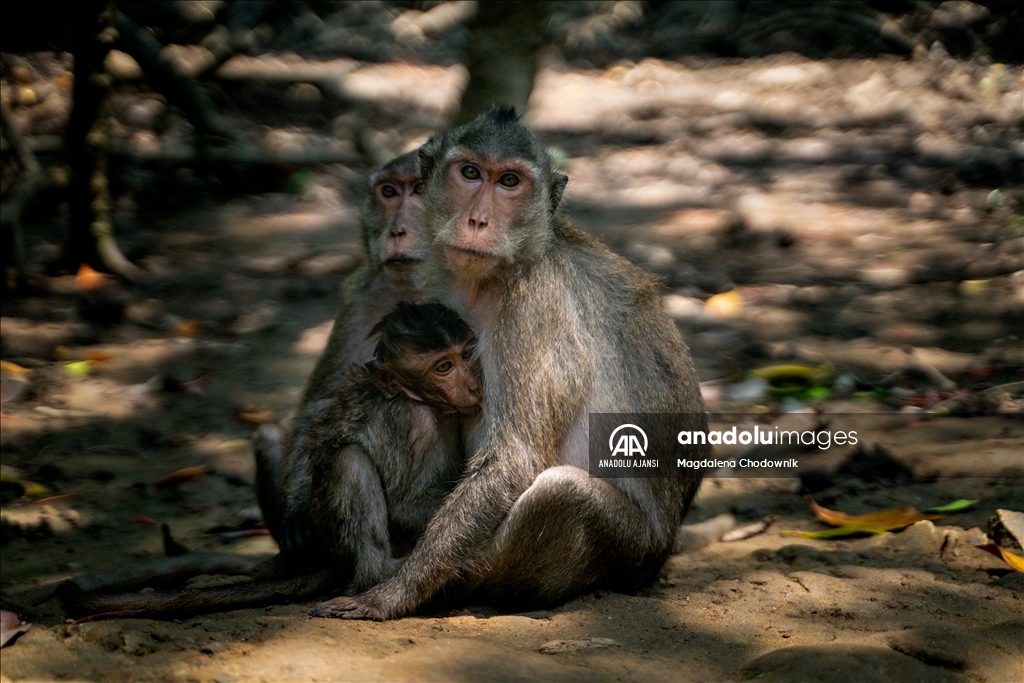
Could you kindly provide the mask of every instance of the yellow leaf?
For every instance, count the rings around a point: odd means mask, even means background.
[[[766,367],[749,371],[751,375],[772,382],[783,379],[792,378],[800,379],[812,384],[824,384],[830,379],[830,373],[827,367],[814,367],[796,364],[785,364]]]
[[[28,369],[9,361],[4,361],[0,360],[0,371],[21,377],[26,378],[30,377],[32,375],[32,371]]]
[[[736,290],[714,295],[705,302],[705,312],[709,315],[722,319],[736,318],[741,316],[743,312],[744,303],[742,294]]]
[[[1024,573],[1024,557],[1015,554],[1003,549],[996,544],[991,543],[975,546],[978,548],[986,551],[1000,558],[1013,569],[1018,572]]]
[[[83,377],[89,375],[92,369],[92,361],[86,360],[81,361],[76,361],[65,363],[64,367],[67,374],[72,377]]]
[[[106,282],[106,276],[96,271],[88,265],[83,262],[75,276],[75,286],[81,290],[90,291],[101,288]]]
[[[246,424],[258,425],[274,421],[274,414],[269,410],[257,410],[241,411],[236,414],[237,420]]]
[[[852,516],[842,512],[830,510],[819,505],[808,496],[807,501],[812,511],[819,520],[831,526],[838,527],[866,526],[880,528],[884,531],[898,530],[920,521],[932,521],[941,519],[942,515],[922,513],[912,506],[897,508],[856,516]]]
[[[35,482],[27,481],[21,481],[20,483],[23,489],[23,495],[29,498],[34,499],[42,498],[51,495],[51,493],[49,489],[43,485]]]
[[[825,539],[836,538],[859,535],[877,535],[883,533],[889,530],[881,526],[866,524],[853,524],[817,531],[808,531],[786,530],[780,531],[780,535],[785,536],[793,536],[814,539]]]
[[[200,477],[208,473],[208,468],[204,465],[182,468],[167,476],[153,483],[154,488],[167,488],[187,482]]]
[[[198,335],[200,328],[200,323],[197,321],[192,319],[179,322],[174,326],[174,335],[181,337],[194,337]]]

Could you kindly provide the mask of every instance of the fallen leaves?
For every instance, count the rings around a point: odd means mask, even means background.
[[[198,336],[201,326],[198,320],[189,319],[180,321],[174,324],[172,331],[175,337],[192,338]]]
[[[22,622],[17,615],[6,610],[0,610],[0,647],[7,646],[18,635],[27,631],[31,628],[32,624],[28,622]]]
[[[1001,559],[1015,571],[1024,573],[1024,557],[1019,556],[1004,549],[994,543],[991,542],[986,544],[976,546],[977,548],[990,553]]]
[[[925,512],[944,514],[954,513],[964,511],[973,507],[980,500],[959,499],[957,500],[942,506],[927,508]]]
[[[51,492],[46,486],[32,481],[18,479],[8,474],[0,474],[0,482],[21,486],[22,496],[34,500],[36,500],[50,496]]]
[[[88,265],[83,263],[79,269],[75,276],[75,287],[81,291],[93,291],[102,288],[106,283],[106,276],[96,271]]]
[[[274,421],[274,415],[272,411],[265,409],[242,409],[237,412],[235,416],[238,421],[245,424],[258,425],[269,423]]]
[[[711,297],[705,302],[704,309],[707,314],[715,318],[722,319],[733,319],[742,316],[744,307],[744,303],[742,294],[736,290],[717,294]]]
[[[162,489],[174,487],[187,482],[192,481],[209,473],[208,468],[204,465],[199,465],[180,469],[165,477],[153,483],[152,486],[157,489]]]
[[[816,518],[822,522],[836,528],[818,531],[807,531],[785,530],[780,533],[784,536],[792,536],[815,539],[825,539],[859,535],[874,535],[903,529],[919,521],[934,521],[942,518],[941,514],[930,514],[922,513],[912,506],[890,509],[868,514],[853,516],[818,505],[814,500],[808,497],[807,501]]]
[[[10,361],[0,360],[0,372],[6,373],[28,379],[32,374],[32,370],[23,367]]]

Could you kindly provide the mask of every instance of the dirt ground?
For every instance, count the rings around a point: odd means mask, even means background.
[[[821,405],[827,412],[896,411],[918,418],[937,406],[955,415],[919,440],[921,422],[911,420],[875,438],[918,474],[942,473],[923,484],[834,476],[813,494],[822,505],[856,514],[909,504],[923,509],[963,498],[980,500],[971,510],[895,532],[850,541],[781,537],[779,529],[817,529],[795,479],[708,479],[687,521],[696,523],[727,511],[746,521],[777,514],[779,522],[763,535],[672,556],[658,582],[634,596],[598,591],[547,611],[507,615],[474,605],[380,624],[312,619],[306,603],[211,615],[175,622],[117,619],[68,627],[55,599],[19,615],[34,626],[2,651],[2,681],[560,680],[715,681],[1024,681],[1024,577],[981,549],[994,510],[1022,508],[1024,429],[1019,419],[989,418],[970,402],[988,389],[1024,380],[1024,209],[1021,71],[919,55],[915,60],[806,61],[789,55],[755,60],[622,63],[604,71],[580,71],[552,62],[540,74],[526,121],[565,161],[568,213],[581,225],[665,280],[666,305],[688,338],[712,412],[780,407],[761,394],[742,396],[744,371],[776,363],[828,364],[836,383]],[[258,554],[277,550],[267,535],[223,541],[208,529],[239,524],[254,506],[251,423],[288,414],[327,337],[338,284],[359,257],[358,204],[346,192],[352,173],[322,169],[294,193],[268,192],[214,198],[191,190],[186,171],[120,197],[122,243],[154,277],[144,285],[75,293],[69,278],[53,280],[50,294],[3,300],[2,356],[32,371],[27,390],[3,404],[2,454],[5,477],[41,483],[55,499],[43,505],[4,494],[2,588],[11,597],[58,579],[162,556],[161,523],[188,549]],[[343,85],[367,100],[429,120],[454,106],[463,69],[386,64],[353,71]],[[957,386],[951,389],[920,369],[884,384],[909,365],[905,346]],[[152,485],[178,469],[203,465],[207,474],[164,489]],[[382,140],[397,152],[423,138],[409,128]],[[125,312],[118,323],[103,318],[110,305]]]

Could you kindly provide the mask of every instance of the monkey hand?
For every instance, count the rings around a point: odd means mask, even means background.
[[[314,617],[368,620],[379,621],[387,620],[389,616],[374,597],[372,590],[353,597],[341,596],[315,606],[309,613]]]

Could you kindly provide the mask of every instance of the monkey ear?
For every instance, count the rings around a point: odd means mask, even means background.
[[[375,386],[381,393],[386,398],[390,400],[396,397],[402,390],[398,384],[394,375],[388,367],[376,360],[372,360],[364,365],[369,372]]]
[[[562,173],[552,171],[550,189],[550,213],[554,214],[557,210],[562,198],[566,186],[568,181],[568,176]]]
[[[433,136],[425,143],[420,148],[418,153],[419,163],[419,175],[425,182],[435,166],[437,161],[437,157],[440,147],[440,140],[438,136]]]

